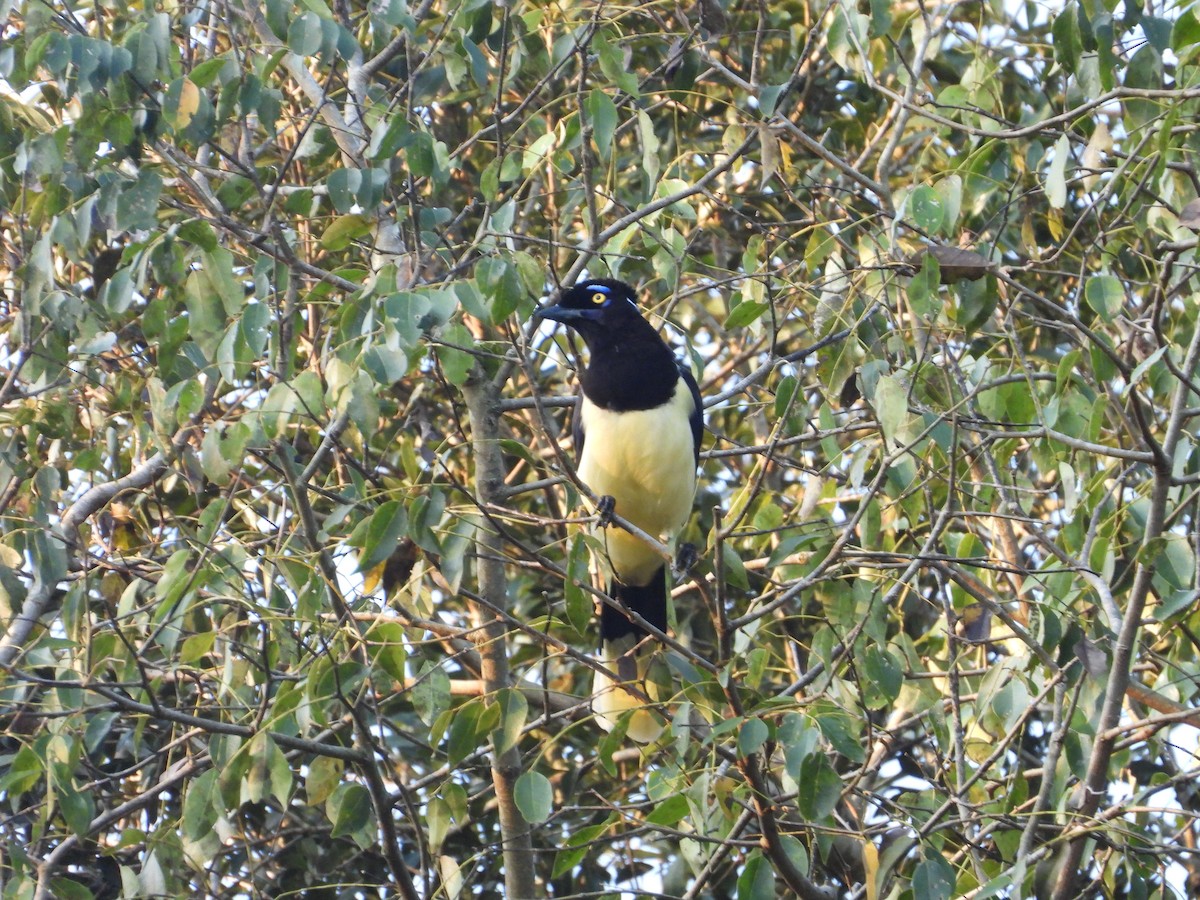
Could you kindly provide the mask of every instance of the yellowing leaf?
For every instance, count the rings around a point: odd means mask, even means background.
[[[337,217],[324,232],[320,240],[322,247],[327,250],[334,251],[345,249],[352,241],[363,237],[370,233],[373,226],[372,220],[360,214],[353,213]]]
[[[186,128],[199,108],[200,102],[200,91],[197,85],[188,78],[184,78],[181,83],[178,102],[175,114],[175,127],[179,129]]]
[[[1047,224],[1052,236],[1055,241],[1061,241],[1066,233],[1061,210],[1055,208],[1047,210]]]
[[[866,891],[868,900],[878,900],[879,894],[878,876],[879,872],[879,859],[878,850],[872,842],[868,840],[863,842],[863,859]]]

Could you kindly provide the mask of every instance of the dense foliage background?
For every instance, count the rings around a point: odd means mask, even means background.
[[[572,896],[945,898],[1194,896],[1200,888],[1196,819],[1200,615],[1197,611],[1200,365],[1195,275],[1200,22],[1190,4],[700,0],[698,5],[386,0],[125,3],[0,0],[0,870],[3,898]],[[581,503],[566,429],[576,356],[566,341],[528,325],[535,303],[585,271],[636,282],[650,316],[693,364],[711,406],[693,540],[703,562],[676,585],[666,734],[648,749],[597,729],[587,707],[595,639]]]

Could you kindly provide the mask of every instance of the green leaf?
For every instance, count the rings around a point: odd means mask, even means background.
[[[432,797],[428,803],[424,817],[427,827],[427,838],[431,852],[438,853],[443,844],[452,822],[449,806],[442,797]]]
[[[567,835],[563,847],[556,855],[551,878],[558,878],[574,869],[583,859],[594,854],[595,848],[589,845],[601,838],[618,819],[613,815],[600,824],[589,826]]]
[[[406,678],[405,664],[407,660],[405,628],[398,623],[381,620],[374,623],[367,634],[372,660],[389,675],[399,683],[403,683]]]
[[[1125,87],[1132,88],[1158,90],[1163,88],[1164,72],[1161,54],[1153,47],[1148,44],[1141,47],[1133,56],[1126,68]],[[1131,97],[1123,101],[1125,112],[1124,123],[1127,130],[1132,133],[1144,127],[1152,125],[1165,108],[1161,99]]]
[[[288,47],[299,56],[305,57],[314,55],[321,49],[324,38],[324,34],[321,17],[312,11],[306,11],[292,21],[288,29],[287,38]]]
[[[1112,275],[1092,276],[1087,281],[1085,287],[1085,298],[1088,305],[1106,322],[1112,322],[1121,312],[1125,304],[1125,294],[1121,281]]]
[[[383,503],[370,517],[362,549],[358,561],[358,571],[367,572],[386,560],[396,548],[401,537],[405,535],[408,529],[408,517],[407,512],[399,501],[391,500]]]
[[[825,262],[837,247],[836,239],[834,235],[826,225],[819,224],[813,229],[806,246],[804,259],[806,268],[809,273],[818,273]]]
[[[593,602],[590,594],[586,592],[582,586],[590,583],[588,549],[582,534],[576,534],[573,539],[567,560],[568,576],[564,583],[564,597],[567,619],[579,634],[587,634],[593,615]]]
[[[286,756],[275,740],[268,737],[266,744],[266,753],[270,795],[282,805],[286,805],[290,800],[293,787],[293,779],[291,767]]]
[[[436,164],[434,149],[434,139],[429,133],[421,131],[414,133],[406,151],[406,157],[411,174],[415,177],[430,177],[434,172]]]
[[[810,868],[809,855],[803,843],[791,834],[780,834],[780,843],[785,854],[800,872],[807,874]]]
[[[408,513],[409,525],[408,534],[418,546],[432,554],[440,554],[441,550],[435,531],[440,525],[446,505],[446,496],[443,491],[434,488],[415,497],[409,507]]]
[[[1159,552],[1152,564],[1155,580],[1170,591],[1184,591],[1192,588],[1192,581],[1195,571],[1195,558],[1190,542],[1184,535],[1175,533],[1165,533],[1155,547]]]
[[[914,312],[924,319],[929,319],[940,311],[942,304],[942,298],[940,290],[941,278],[941,266],[933,253],[927,253],[923,256],[921,268],[910,279],[907,290],[907,297]]]
[[[618,123],[618,115],[616,106],[606,92],[599,89],[594,89],[589,93],[586,103],[587,109],[592,126],[594,139],[601,159],[608,160],[611,154],[613,134]]]
[[[499,727],[493,731],[494,752],[500,754],[517,745],[528,716],[528,701],[520,690],[513,688],[504,688],[496,693],[496,702],[500,712]]]
[[[661,147],[661,143],[655,130],[654,121],[644,109],[637,109],[636,116],[639,140],[642,148],[642,167],[648,187],[653,188],[657,181],[661,170],[661,164],[659,154]]]
[[[489,80],[490,67],[486,58],[474,40],[470,36],[462,35],[461,44],[469,59],[472,78],[478,88],[487,89]]]
[[[789,81],[775,85],[767,85],[760,88],[759,93],[759,110],[764,118],[770,118],[775,112],[780,97],[789,85]]]
[[[885,438],[890,445],[898,439],[901,427],[908,420],[908,389],[900,379],[890,374],[879,377],[872,400],[872,405],[875,411]]]
[[[476,268],[476,279],[486,304],[485,322],[501,323],[513,313],[526,294],[518,269],[509,259],[498,256],[481,260]],[[493,216],[493,229],[499,233],[508,233],[511,229],[511,218],[499,224]],[[515,203],[503,204],[501,211],[515,213]]]
[[[68,775],[61,780],[55,779],[55,797],[70,830],[81,839],[90,835],[91,822],[95,815],[95,804],[92,792],[79,790]]]
[[[483,709],[482,701],[472,700],[457,708],[451,723],[447,744],[447,754],[450,765],[455,766],[481,747],[480,720]]]
[[[160,620],[170,613],[173,606],[193,583],[194,575],[187,567],[192,555],[188,549],[181,549],[174,552],[163,567],[153,591],[159,606],[155,617]]]
[[[1127,384],[1131,386],[1138,385],[1148,372],[1154,370],[1164,354],[1170,349],[1168,345],[1163,345],[1149,355],[1138,364],[1130,374],[1127,380]]]
[[[117,227],[123,230],[133,231],[154,228],[158,222],[159,200],[163,185],[161,176],[149,169],[142,169],[134,182],[125,185],[117,202]]]
[[[722,327],[726,330],[732,330],[746,327],[759,319],[770,307],[770,303],[742,300],[730,313]]]
[[[859,13],[853,8],[839,5],[834,13],[830,22],[827,39],[827,45],[830,56],[843,68],[853,70],[861,67],[859,53],[867,48],[867,36],[870,25],[869,17]]]
[[[809,820],[818,821],[831,813],[839,801],[842,787],[840,778],[823,754],[811,754],[803,759],[799,765],[796,780],[798,788],[797,805],[804,817]]]
[[[499,164],[498,160],[492,160],[485,168],[480,179],[480,188],[483,199],[492,204],[498,199],[500,187],[499,182]]]
[[[732,542],[723,542],[722,547],[722,559],[727,583],[738,589],[745,590],[750,586],[744,564]]]
[[[1083,46],[1079,25],[1079,17],[1075,2],[1068,2],[1055,18],[1052,27],[1054,55],[1057,61],[1066,71],[1074,73],[1077,69]]]
[[[913,894],[923,900],[949,900],[956,892],[956,879],[953,867],[941,856],[927,856],[915,869],[912,881]]]
[[[326,814],[333,826],[329,836],[333,839],[354,834],[366,828],[373,820],[373,812],[369,794],[364,786],[354,783],[343,783],[337,787],[325,804]]]
[[[807,757],[819,751],[820,733],[808,720],[806,716],[791,712],[785,718],[779,730],[779,741],[783,749],[786,770],[793,780],[798,780],[802,773],[801,767]]]
[[[776,880],[773,868],[759,850],[754,850],[750,854],[737,880],[737,900],[763,900],[763,898],[772,898],[776,896]]]
[[[1170,39],[1170,46],[1177,54],[1182,55],[1184,50],[1189,49],[1200,43],[1200,20],[1193,9],[1188,8],[1179,14],[1172,27]]]
[[[76,353],[81,356],[98,355],[112,349],[116,345],[117,337],[113,332],[102,331],[79,344],[76,348]]]
[[[943,214],[942,231],[946,234],[953,234],[959,220],[962,204],[963,180],[958,174],[952,173],[940,179],[934,187],[942,202]]]
[[[474,338],[464,325],[451,323],[441,329],[439,334],[440,342],[436,347],[436,353],[446,378],[452,385],[460,386],[465,383],[475,359],[473,355],[464,348],[475,346]]]
[[[431,726],[442,713],[449,709],[450,701],[450,681],[445,671],[438,666],[432,665],[419,673],[411,692],[412,701],[418,714],[425,723]]]
[[[239,361],[248,365],[261,357],[270,334],[271,318],[271,311],[264,303],[250,302],[245,305],[239,322],[238,341]]]
[[[375,226],[372,219],[360,213],[352,213],[337,217],[323,232],[320,239],[321,246],[325,249],[334,252],[344,250],[353,242],[369,235]]]
[[[406,291],[389,295],[384,302],[385,326],[389,335],[394,334],[399,340],[400,348],[407,349],[414,347],[419,343],[425,323],[432,308],[431,302],[426,294]]]
[[[909,220],[919,229],[931,235],[941,230],[945,219],[944,204],[942,198],[935,189],[927,185],[918,185],[909,195],[907,201],[907,211]]]
[[[634,97],[639,96],[638,81],[637,76],[628,68],[622,53],[608,41],[605,34],[598,34],[592,39],[591,48],[596,54],[602,71],[605,77],[618,86],[624,92]]]
[[[549,819],[553,809],[553,789],[549,780],[543,775],[535,771],[528,771],[519,776],[514,787],[514,798],[518,809],[527,822],[534,824],[542,823]]]
[[[211,253],[217,249],[219,245],[216,234],[208,223],[201,220],[193,220],[180,225],[178,235],[181,240],[194,244],[207,253]]]
[[[1139,23],[1146,37],[1148,44],[1161,54],[1171,48],[1171,39],[1174,28],[1173,23],[1170,19],[1151,15],[1143,15]]]
[[[904,681],[903,669],[899,661],[887,650],[876,645],[869,645],[861,657],[862,672],[866,680],[863,701],[868,709],[881,709],[889,705],[898,697]]]
[[[759,751],[769,738],[770,730],[766,723],[761,718],[754,717],[745,720],[740,727],[738,737],[738,756],[747,757]]]
[[[969,337],[983,328],[991,320],[999,300],[999,295],[995,278],[985,277],[974,281],[961,281],[953,288],[959,303],[954,317],[964,332],[964,337]]]
[[[95,895],[82,884],[69,878],[58,877],[49,879],[50,896],[58,900],[94,900]],[[34,896],[32,887],[26,896]]]
[[[358,194],[363,182],[363,170],[356,168],[347,168],[343,167],[332,172],[326,180],[328,195],[336,210],[341,214],[349,214],[358,202]]]
[[[646,824],[664,827],[673,827],[689,813],[689,802],[685,793],[675,793],[661,800],[645,818]]]
[[[231,76],[237,69],[236,63],[232,60],[225,57],[218,57],[201,62],[188,73],[188,78],[199,87],[207,87],[218,78],[224,69],[229,68]]]
[[[214,769],[210,769],[188,784],[184,800],[182,817],[183,833],[186,838],[194,841],[205,837],[212,829],[224,809],[224,805],[218,782],[218,772]]]
[[[300,406],[299,398],[295,389],[291,384],[281,382],[274,385],[268,392],[262,404],[260,419],[263,430],[271,438],[277,438],[284,434]]]

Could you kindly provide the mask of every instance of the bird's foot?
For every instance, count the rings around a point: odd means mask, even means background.
[[[689,542],[685,542],[678,546],[672,569],[673,578],[679,579],[683,577],[695,566],[699,559],[699,554],[695,545]]]
[[[597,520],[599,527],[606,527],[612,523],[612,518],[615,511],[615,498],[610,495],[604,495],[598,498],[596,512],[597,516]]]

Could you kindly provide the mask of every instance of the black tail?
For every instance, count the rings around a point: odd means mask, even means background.
[[[638,614],[650,624],[664,632],[667,628],[666,565],[660,567],[647,584],[641,586],[629,585],[614,581],[612,588],[612,596],[627,609]],[[617,609],[607,604],[602,604],[600,614],[600,634],[602,643],[616,640],[630,634],[640,638],[646,631]]]

